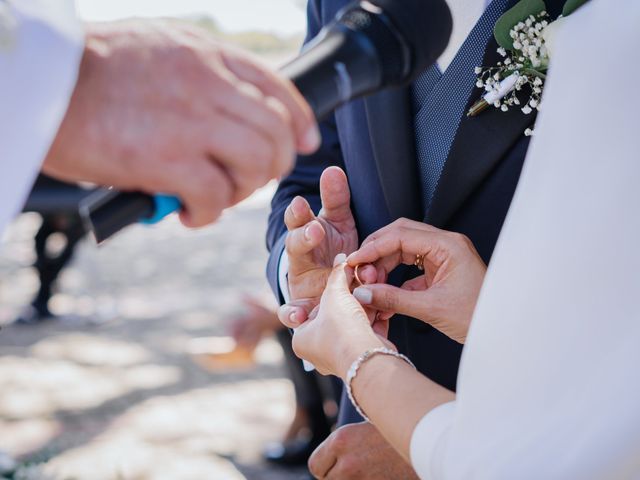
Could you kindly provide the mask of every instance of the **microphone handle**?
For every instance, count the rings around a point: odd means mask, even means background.
[[[321,120],[338,107],[352,99],[377,90],[382,84],[382,73],[374,46],[365,36],[338,24],[333,24],[327,28],[305,48],[301,55],[281,69],[281,73],[291,80],[309,103],[317,119]],[[157,195],[151,195],[141,192],[122,192],[112,189],[101,195],[88,197],[81,206],[80,213],[86,226],[92,231],[97,242],[101,243],[129,225],[140,222],[150,224],[157,223],[165,217],[181,208],[181,201],[176,197]]]

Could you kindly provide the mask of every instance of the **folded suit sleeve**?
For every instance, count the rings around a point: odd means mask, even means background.
[[[268,223],[267,244],[270,254],[267,267],[267,276],[272,289],[280,303],[284,303],[278,280],[280,260],[284,249],[284,243],[287,231],[284,222],[284,213],[287,207],[296,196],[302,196],[308,201],[314,212],[318,213],[321,207],[319,187],[320,176],[325,169],[331,166],[337,166],[344,168],[343,160],[334,117],[333,114],[319,124],[322,137],[322,144],[318,151],[311,155],[297,157],[294,168],[290,174],[283,178],[272,201],[272,207]],[[323,24],[322,0],[310,0],[307,8],[308,26],[305,44],[317,35]]]

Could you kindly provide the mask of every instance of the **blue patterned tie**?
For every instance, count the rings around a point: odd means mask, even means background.
[[[460,122],[464,115],[467,101],[475,86],[476,78],[474,68],[482,63],[486,44],[492,33],[495,23],[505,9],[510,0],[493,0],[470,33],[444,74],[435,65],[423,73],[415,82],[412,89],[412,95],[414,111],[414,125],[416,136],[416,149],[422,181],[422,193],[425,212],[429,211],[433,196]]]

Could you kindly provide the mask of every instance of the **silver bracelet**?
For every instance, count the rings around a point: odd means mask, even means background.
[[[354,397],[352,389],[352,383],[362,365],[372,358],[377,355],[386,355],[401,359],[416,369],[415,365],[411,361],[408,357],[394,350],[384,347],[371,349],[366,351],[353,362],[347,373],[345,384],[348,397],[359,415],[363,417],[365,421],[371,423],[370,419],[363,411]]]

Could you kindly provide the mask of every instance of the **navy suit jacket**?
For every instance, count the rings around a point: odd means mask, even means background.
[[[423,211],[415,146],[413,116],[409,88],[386,91],[363,100],[355,100],[337,110],[334,115],[321,123],[323,141],[321,149],[315,155],[298,157],[294,170],[281,183],[273,199],[267,238],[270,253],[268,276],[271,286],[282,301],[278,286],[278,266],[286,234],[283,218],[284,211],[294,197],[299,195],[305,197],[317,213],[320,209],[319,178],[324,169],[333,165],[343,168],[347,174],[352,194],[352,208],[356,221],[360,240],[396,219],[403,217],[426,222],[440,228],[465,234],[471,239],[484,261],[489,262],[519,179],[529,141],[522,132],[536,120],[533,115],[524,115],[517,108],[505,113],[492,108],[477,117],[462,119],[427,216]],[[454,391],[462,346],[423,322],[405,317],[394,317],[391,322],[390,339],[413,360],[419,370],[433,380]],[[349,2],[345,0],[310,0],[308,7],[308,39],[313,38],[323,26],[332,20],[339,9]],[[389,281],[397,285],[418,274],[413,268],[399,267]],[[495,65],[499,60],[496,41],[491,39],[487,46],[483,65]],[[561,1],[547,0],[551,16],[558,15]],[[468,100],[468,107],[479,98],[480,91],[475,88]]]

